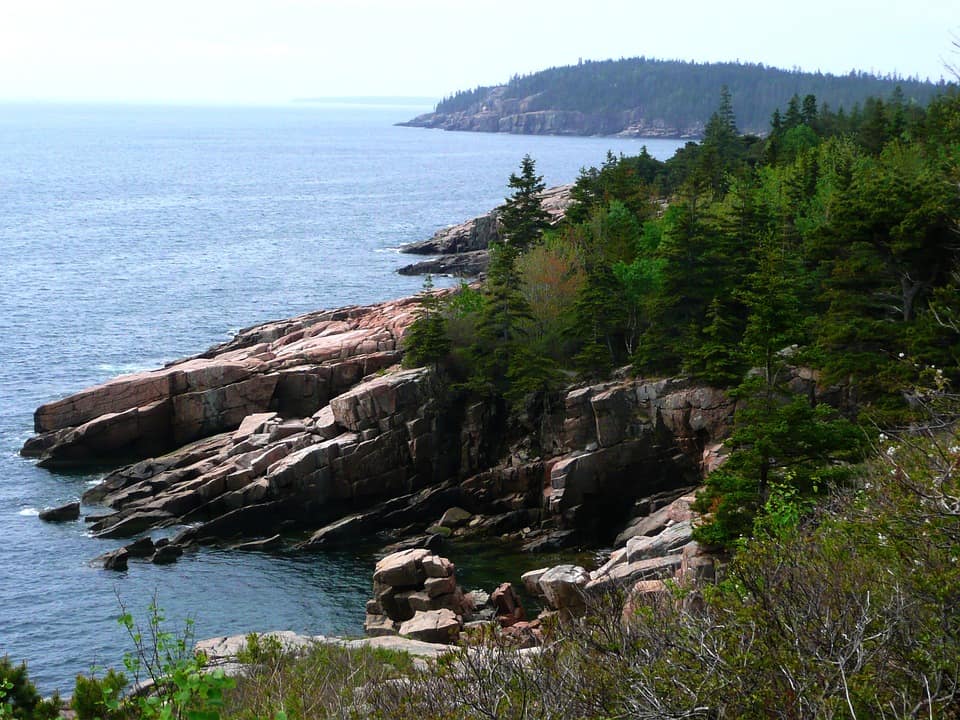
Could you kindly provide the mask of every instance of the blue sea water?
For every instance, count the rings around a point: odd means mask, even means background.
[[[118,666],[129,643],[116,622],[121,603],[142,619],[154,593],[175,626],[192,616],[198,637],[276,628],[328,634],[359,634],[374,560],[368,550],[305,556],[202,550],[164,567],[140,563],[119,574],[89,567],[88,560],[123,543],[89,538],[83,523],[45,524],[36,517],[38,509],[74,499],[99,478],[98,474],[53,474],[16,454],[31,430],[36,406],[122,373],[148,368],[203,350],[247,325],[326,307],[383,300],[418,291],[421,280],[398,276],[394,270],[412,259],[394,252],[399,244],[426,238],[439,228],[487,211],[505,197],[507,177],[530,152],[549,185],[572,181],[582,166],[601,164],[608,149],[634,155],[644,143],[655,157],[668,158],[680,144],[674,141],[539,137],[454,133],[393,127],[426,108],[394,105],[317,104],[267,108],[0,105],[0,654],[28,662],[32,677],[44,693],[72,690],[74,674],[99,666]],[[470,558],[459,562],[469,579]]]

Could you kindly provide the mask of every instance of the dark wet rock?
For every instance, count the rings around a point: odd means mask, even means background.
[[[128,567],[128,560],[130,556],[126,548],[119,549],[106,553],[94,559],[91,564],[96,564],[108,570],[122,571],[126,571]]]
[[[472,513],[459,507],[452,507],[445,511],[438,523],[441,527],[456,528],[467,523],[473,517]]]
[[[486,273],[490,263],[489,252],[485,249],[450,255],[440,255],[421,261],[403,266],[396,271],[401,275],[412,276],[431,274],[436,275],[448,275],[458,277],[475,277]]]
[[[44,521],[51,522],[73,521],[79,519],[80,513],[80,503],[76,501],[56,507],[43,509],[39,514],[39,518]]]
[[[156,550],[150,561],[155,564],[170,564],[174,562],[182,556],[184,551],[180,546],[171,543],[160,547]]]
[[[134,558],[144,558],[152,556],[156,549],[154,542],[149,536],[145,536],[125,546],[128,556]]]
[[[549,532],[528,541],[524,543],[522,547],[523,551],[538,553],[555,552],[564,549],[575,547],[578,545],[579,532],[575,529],[570,529],[566,530],[557,530]]]
[[[118,519],[112,516],[91,525],[97,537],[104,538],[122,538],[131,537],[146,530],[171,524],[175,518],[171,513],[160,510],[143,510],[130,513]]]
[[[356,538],[365,536],[378,525],[378,516],[374,513],[360,513],[344,517],[314,532],[308,540],[298,545],[296,549],[309,550],[317,550],[323,548],[328,548],[356,542]]]

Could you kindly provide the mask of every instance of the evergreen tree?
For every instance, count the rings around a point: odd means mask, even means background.
[[[813,129],[817,123],[818,115],[817,102],[816,98],[813,94],[809,94],[804,97],[800,113],[802,123]]]
[[[602,261],[593,263],[587,269],[585,281],[575,303],[573,312],[575,333],[581,339],[582,347],[574,361],[578,370],[586,376],[605,376],[616,362],[624,356],[624,346],[622,336],[623,328],[627,321],[623,290],[610,265]]]
[[[500,213],[501,239],[490,244],[490,263],[484,289],[484,303],[477,326],[477,342],[473,351],[479,373],[472,381],[472,387],[482,393],[503,397],[523,373],[522,365],[516,358],[519,343],[526,335],[525,324],[532,321],[532,314],[522,290],[521,277],[517,267],[517,259],[524,249],[539,241],[548,224],[540,194],[544,188],[541,176],[536,175],[534,161],[527,155],[521,160],[521,174],[511,174],[508,185],[514,190]]]
[[[695,184],[711,190],[714,199],[720,199],[729,187],[729,175],[736,170],[744,155],[744,147],[739,136],[732,105],[732,100],[728,88],[724,85],[721,89],[721,102],[719,108],[710,118],[706,126],[695,172],[693,176]]]
[[[543,208],[541,194],[545,187],[541,176],[536,175],[534,161],[529,154],[523,157],[519,175],[511,173],[508,184],[513,191],[501,210],[499,218],[502,238],[505,244],[509,244],[515,253],[519,253],[540,239],[545,229],[549,228],[549,216]]]
[[[424,281],[422,290],[419,296],[419,304],[414,321],[404,333],[404,343],[405,353],[403,361],[406,367],[418,367],[432,364],[436,370],[450,351],[451,345],[446,329],[446,323],[442,313],[440,297],[433,291],[432,277],[428,274]]]
[[[774,485],[785,487],[802,497],[818,493],[850,476],[850,463],[859,459],[863,433],[829,406],[812,404],[808,398],[795,396],[771,386],[758,376],[751,376],[737,388],[738,407],[733,434],[725,444],[732,452],[723,466],[708,476],[705,490],[698,496],[695,509],[711,514],[695,532],[695,538],[704,543],[732,547],[738,539],[749,535],[756,518]]]
[[[725,387],[736,385],[742,378],[742,358],[738,350],[740,323],[731,320],[728,313],[718,298],[714,298],[706,312],[706,324],[700,332],[699,343],[688,351],[684,364],[684,371],[693,375],[714,386]]]
[[[794,94],[789,101],[783,124],[784,130],[789,130],[803,123],[803,116],[801,110],[801,102],[799,96]]]

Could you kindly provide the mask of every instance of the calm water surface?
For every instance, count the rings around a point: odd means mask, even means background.
[[[40,508],[77,498],[98,474],[52,474],[17,456],[17,449],[30,434],[35,406],[112,377],[199,352],[246,325],[326,307],[378,301],[415,292],[421,281],[394,273],[410,259],[394,252],[399,244],[428,237],[437,229],[486,211],[504,199],[507,177],[529,151],[549,185],[572,181],[581,166],[601,164],[607,150],[635,154],[644,142],[655,157],[668,158],[679,144],[673,141],[503,136],[398,128],[391,125],[425,110],[419,107],[295,106],[263,109],[0,105],[0,654],[26,660],[41,690],[71,692],[74,675],[96,664],[118,666],[128,645],[116,621],[121,601],[141,619],[153,594],[175,624],[194,617],[198,637],[276,628],[328,634],[360,634],[374,557],[366,550],[306,556],[247,554],[205,549],[164,568],[135,562],[121,575],[89,567],[88,560],[123,543],[89,538],[82,523],[44,524],[35,517]],[[467,583],[492,577],[495,559],[458,558]]]

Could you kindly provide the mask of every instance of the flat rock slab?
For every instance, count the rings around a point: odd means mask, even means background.
[[[678,550],[691,541],[693,530],[690,520],[669,525],[659,534],[652,536],[639,536],[631,538],[626,544],[626,559],[628,563],[669,554]]]
[[[405,652],[416,657],[434,658],[444,654],[458,650],[458,646],[449,644],[426,642],[420,640],[393,635],[395,636],[383,636],[344,641],[339,643],[349,648],[358,648],[367,647],[391,650],[399,652]]]
[[[389,555],[377,562],[374,572],[373,582],[394,587],[412,587],[420,585],[424,582],[426,575],[422,565],[423,560],[431,554],[429,550],[420,548],[403,551]]]
[[[237,657],[247,646],[247,634],[242,634],[228,636],[221,636],[198,641],[194,647],[194,652],[201,652],[205,654],[210,665],[216,665],[235,662]],[[257,633],[259,638],[276,640],[285,651],[298,651],[310,646],[312,643],[326,640],[325,636],[307,636],[298,634],[292,631],[273,631],[265,633]]]
[[[399,632],[402,636],[430,643],[437,643],[448,644],[458,638],[461,625],[460,620],[454,612],[448,609],[438,609],[440,610],[420,611],[416,612],[412,618],[401,624]]]
[[[291,652],[299,652],[308,648],[314,644],[338,645],[349,649],[361,649],[366,647],[404,652],[416,657],[433,658],[458,649],[457,645],[430,643],[415,639],[396,636],[371,637],[351,640],[320,635],[303,635],[290,631],[274,631],[257,634],[261,638],[269,638],[277,640],[284,649]],[[219,666],[236,662],[237,655],[247,647],[247,634],[238,634],[230,636],[220,636],[199,641],[194,645],[194,650],[205,654],[211,666]]]

